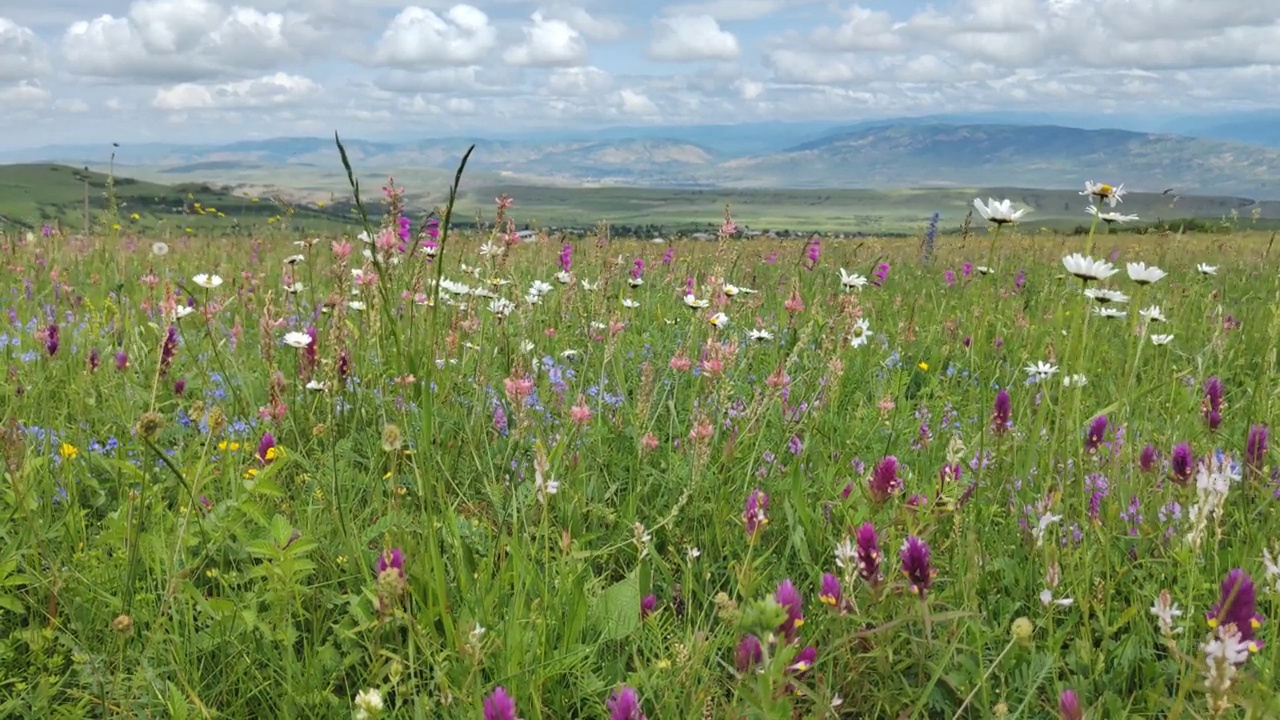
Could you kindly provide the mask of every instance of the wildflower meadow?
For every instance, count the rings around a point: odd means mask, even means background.
[[[455,231],[450,208],[408,209],[397,186],[355,191],[366,229],[344,236],[312,237],[278,222],[247,239],[132,236],[104,222],[102,232],[5,237],[0,418],[0,717],[627,719],[764,718],[1280,718],[1280,643],[1272,630],[1280,609],[1280,475],[1269,435],[1280,406],[1280,275],[1268,233],[1180,234],[1123,233],[1124,186],[1080,181],[1092,204],[1086,236],[1039,232],[1025,206],[1003,198],[975,200],[975,230],[951,233],[934,215],[917,239],[730,239],[752,208],[726,208],[719,240],[659,242],[611,236],[517,235],[521,199],[499,197],[480,231]]]

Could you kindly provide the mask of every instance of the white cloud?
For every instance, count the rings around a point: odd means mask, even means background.
[[[587,58],[587,48],[579,31],[563,20],[545,18],[541,12],[534,12],[531,16],[532,24],[524,28],[525,42],[506,51],[503,56],[506,62],[516,65],[557,66],[569,66],[581,64]]]
[[[9,86],[0,86],[0,103],[10,106],[9,110],[42,106],[47,105],[51,98],[50,92],[42,87],[35,81],[23,81]]]
[[[612,85],[612,79],[608,73],[596,67],[583,67],[558,69],[551,73],[547,81],[546,88],[549,93],[556,96],[597,96],[608,90]]]
[[[32,30],[4,17],[0,17],[0,82],[26,79],[45,74],[49,69],[44,44]]]
[[[321,88],[313,81],[304,77],[279,72],[272,75],[255,79],[215,84],[184,83],[159,89],[152,100],[152,106],[163,110],[172,111],[244,108],[256,108],[296,104],[318,94]]]
[[[657,60],[680,62],[715,60],[728,61],[737,59],[741,53],[739,42],[733,34],[720,28],[718,21],[709,15],[679,16],[658,19],[654,39],[649,49],[650,57]]]
[[[623,112],[630,115],[649,116],[660,114],[656,104],[645,94],[629,89],[621,89],[617,95],[617,100]]]
[[[302,20],[289,23],[283,14],[238,6],[229,10],[211,0],[135,0],[124,17],[105,14],[93,19],[74,22],[63,33],[61,45],[63,59],[71,71],[91,77],[142,80],[199,79],[238,75],[270,68],[300,55],[287,37],[292,29],[304,35],[310,31]]]
[[[627,26],[616,20],[594,16],[582,7],[558,5],[548,9],[543,13],[548,17],[563,20],[587,38],[596,41],[608,42],[620,39],[627,34]]]
[[[691,16],[706,15],[723,22],[754,20],[772,15],[790,7],[814,2],[817,0],[707,0],[696,2],[672,5],[665,8],[667,14]]]
[[[440,63],[455,65],[468,65],[482,61],[497,42],[497,32],[484,12],[471,5],[459,4],[453,6],[441,16],[430,10],[416,6],[407,7],[394,17],[379,40],[374,57],[379,64],[400,67],[417,67]]]

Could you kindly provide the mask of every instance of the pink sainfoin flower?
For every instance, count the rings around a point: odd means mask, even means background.
[[[692,360],[686,356],[682,350],[669,360],[669,367],[676,372],[688,372],[692,367]]]
[[[341,263],[345,263],[351,254],[353,248],[351,242],[346,240],[340,240],[331,242],[331,250],[336,259]]]
[[[748,497],[742,517],[746,533],[750,539],[754,539],[759,530],[768,524],[767,509],[769,498],[761,489],[755,487]]]
[[[637,691],[633,688],[624,686],[613,694],[606,704],[606,708],[609,712],[609,720],[647,720],[646,716],[642,713],[638,698]]]
[[[652,451],[658,447],[660,443],[657,437],[650,433],[646,433],[641,440],[641,447],[647,452]]]
[[[898,474],[899,465],[896,456],[885,456],[875,467],[868,481],[868,485],[873,501],[881,504],[894,494],[902,490],[903,483]]]
[[[558,265],[561,271],[567,273],[571,271],[572,265],[573,245],[569,243],[565,243],[562,247],[558,260]]]
[[[585,397],[583,394],[579,394],[575,405],[570,408],[570,417],[573,422],[578,425],[584,425],[590,421],[593,415],[592,411],[586,404]]]
[[[797,290],[793,289],[790,296],[784,303],[784,307],[788,313],[794,315],[804,311],[805,305]]]
[[[805,247],[804,254],[801,264],[805,269],[811,271],[815,269],[820,258],[821,250],[820,237],[815,234],[810,237]]]
[[[516,713],[516,706],[514,701],[502,686],[497,686],[483,702],[483,720],[518,720]]]
[[[930,587],[937,571],[931,566],[930,550],[927,544],[919,538],[913,535],[905,540],[900,551],[900,557],[902,565],[902,572],[909,582],[911,591],[923,598]]]

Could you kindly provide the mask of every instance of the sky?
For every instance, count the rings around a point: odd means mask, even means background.
[[[16,147],[69,143],[158,141],[192,143],[339,132],[352,138],[387,139],[628,125],[827,120],[842,122],[893,116],[993,110],[1118,113],[1210,112],[1280,106],[1280,0],[861,0],[494,0],[393,2],[389,0],[2,0],[0,18],[0,145]]]

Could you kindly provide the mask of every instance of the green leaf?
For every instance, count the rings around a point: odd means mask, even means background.
[[[596,600],[592,608],[592,621],[599,631],[603,640],[617,640],[627,636],[639,627],[641,594],[638,574],[633,571],[628,577],[604,590]]]

